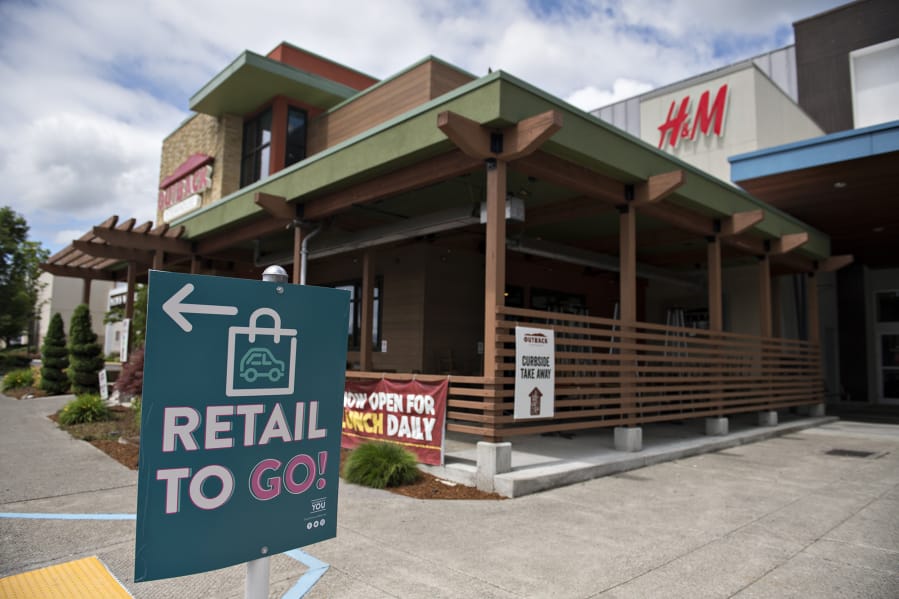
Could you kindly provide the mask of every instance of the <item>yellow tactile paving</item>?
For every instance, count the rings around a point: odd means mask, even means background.
[[[0,579],[0,599],[133,599],[131,594],[117,581],[97,557],[89,557]]]

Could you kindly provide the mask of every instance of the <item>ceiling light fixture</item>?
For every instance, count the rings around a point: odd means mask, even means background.
[[[847,183],[844,181],[836,181],[838,182],[834,182],[833,187],[836,189],[843,189],[847,187]]]

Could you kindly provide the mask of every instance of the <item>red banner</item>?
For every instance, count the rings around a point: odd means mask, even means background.
[[[446,407],[448,384],[447,379],[437,383],[414,381],[395,381],[381,379],[369,381],[346,381],[345,385],[342,444],[342,448],[354,448],[367,441],[387,441],[399,444],[415,454],[421,464],[442,465]]]

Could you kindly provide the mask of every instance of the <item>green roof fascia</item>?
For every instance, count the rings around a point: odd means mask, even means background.
[[[254,216],[263,211],[253,201],[256,192],[260,192],[292,199],[319,193],[336,184],[345,184],[384,170],[442,153],[451,149],[453,145],[437,127],[437,115],[444,110],[452,110],[479,122],[495,121],[499,116],[500,80],[498,72],[473,81],[285,169],[243,188],[203,208],[174,221],[172,225],[184,225],[189,239],[207,235],[221,228]]]
[[[268,58],[247,50],[242,53],[229,65],[214,77],[189,99],[189,108],[194,111],[217,116],[224,112],[243,114],[253,110],[272,97],[279,94],[302,97],[310,104],[326,109],[358,93],[356,89]]]
[[[766,217],[752,229],[765,238],[777,238],[790,233],[808,232],[810,240],[796,251],[814,259],[824,258],[830,256],[830,241],[829,236],[789,214],[765,203],[744,191],[670,155],[631,135],[507,73],[502,73],[503,86],[501,120],[505,122],[515,122],[553,108],[563,112],[563,127],[543,145],[543,150],[623,181],[633,183],[644,181],[653,175],[680,169],[686,173],[685,183],[668,201],[713,217],[722,217],[738,212],[763,209]]]

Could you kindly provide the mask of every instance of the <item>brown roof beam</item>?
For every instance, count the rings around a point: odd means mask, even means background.
[[[437,126],[465,155],[478,160],[482,160],[488,157],[495,157],[495,153],[491,153],[491,132],[475,121],[451,111],[445,111],[438,114],[437,121]]]
[[[152,262],[153,252],[144,250],[112,246],[107,244],[95,243],[79,240],[75,240],[71,243],[75,249],[85,254],[96,257],[112,259],[124,261],[133,261],[148,264]]]
[[[807,232],[799,232],[801,233],[788,234],[776,239],[770,241],[770,248],[769,253],[773,255],[779,255],[791,252],[808,242],[809,236]]]
[[[561,129],[563,122],[562,114],[555,109],[527,118],[514,125],[503,130],[503,150],[496,158],[508,161],[514,160],[530,154],[537,150],[544,142]]]
[[[103,280],[114,281],[116,278],[113,273],[107,271],[88,268],[83,268],[63,266],[53,264],[45,263],[40,265],[41,269],[55,276],[68,277],[95,280]]]
[[[657,202],[671,194],[685,183],[685,174],[681,169],[674,171],[650,176],[647,181],[638,183],[634,186],[634,197],[632,205],[639,206]]]
[[[193,252],[192,244],[187,241],[164,236],[160,237],[153,235],[143,234],[117,228],[111,229],[95,226],[92,233],[113,246],[145,250],[161,250],[167,252],[181,254],[189,254]]]
[[[760,209],[736,213],[726,218],[720,220],[720,235],[725,236],[729,236],[739,234],[747,230],[764,219],[764,211]]]
[[[833,272],[849,265],[854,261],[854,256],[850,254],[851,255],[842,255],[832,256],[818,262],[817,272]]]
[[[277,219],[291,221],[296,218],[296,210],[295,205],[286,203],[286,198],[265,193],[257,192],[254,196],[254,203],[259,206],[271,216]]]
[[[572,190],[582,195],[614,205],[621,205],[625,203],[625,184],[599,173],[541,151],[537,151],[529,155],[510,163],[511,168],[522,173]]]
[[[316,221],[358,204],[363,204],[402,193],[457,177],[471,172],[482,166],[482,161],[473,159],[460,151],[456,150],[392,172],[371,180],[309,200],[303,204],[302,219],[312,221]]]

